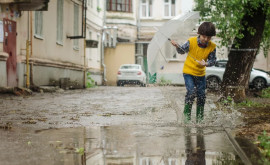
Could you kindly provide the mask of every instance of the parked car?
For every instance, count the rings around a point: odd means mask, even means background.
[[[218,89],[223,78],[223,75],[225,71],[226,63],[227,65],[227,60],[218,60],[214,66],[206,68],[206,72],[207,88],[212,89]],[[270,75],[268,72],[256,69],[253,68],[250,76],[249,83],[250,87],[253,87],[260,90],[266,87],[270,86]]]
[[[137,84],[142,86],[146,86],[146,75],[144,71],[142,69],[141,65],[137,64],[124,64],[122,65],[121,65],[118,71],[117,78],[117,86],[124,86],[126,84]]]

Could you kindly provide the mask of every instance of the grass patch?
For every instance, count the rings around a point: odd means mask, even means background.
[[[270,164],[270,136],[268,136],[266,131],[265,131],[259,136],[258,137],[258,141],[256,143],[258,144],[260,152],[261,152],[263,156],[262,159],[262,163],[265,164]]]
[[[266,98],[270,98],[270,86],[269,88],[263,89],[261,95],[261,97]]]

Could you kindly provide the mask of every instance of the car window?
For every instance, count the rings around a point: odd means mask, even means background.
[[[217,67],[220,67],[225,68],[227,63],[223,62],[218,62],[214,65]]]
[[[139,66],[133,65],[124,65],[126,66],[121,66],[121,69],[139,69]]]

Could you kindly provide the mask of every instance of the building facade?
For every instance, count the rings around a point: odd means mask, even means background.
[[[104,41],[104,63],[106,68],[105,71],[105,79],[106,85],[116,85],[117,72],[121,64],[135,64],[135,43],[137,39],[137,28],[138,0],[129,0],[121,1],[107,0],[106,4],[105,25],[103,43]]]
[[[87,5],[86,26],[86,40],[96,41],[98,43],[96,47],[92,47],[90,48],[86,47],[86,61],[87,71],[90,75],[89,76],[94,80],[97,85],[102,85],[104,81],[103,78],[103,73],[104,59],[102,55],[103,53],[103,48],[102,39],[104,27],[105,2],[106,1],[100,0],[87,0]]]
[[[185,8],[187,1],[181,0],[102,0],[37,0],[33,2],[26,0],[15,1],[15,0],[0,1],[0,87],[23,87],[57,85],[73,88],[82,88],[86,86],[90,79],[97,85],[116,85],[117,72],[121,64],[141,64],[148,77],[148,83],[159,82],[164,79],[170,81],[174,84],[183,84],[182,69],[186,55],[175,54],[174,58],[167,59],[168,62],[164,68],[156,73],[156,77],[152,78],[148,71],[147,50],[148,46],[159,27],[176,16],[182,15],[189,10]],[[270,66],[269,58],[263,56],[262,50],[254,63],[254,67],[270,71]],[[217,59],[226,59],[228,53],[226,48],[217,48]],[[197,35],[196,30],[188,35],[193,36]],[[218,42],[219,38],[213,38],[214,42]],[[69,86],[63,85],[69,81]]]
[[[21,48],[21,43],[19,39],[20,36],[28,36],[28,33],[20,33],[20,21],[21,17],[26,13],[28,13],[24,11],[33,11],[37,10],[42,11],[48,9],[48,4],[49,0],[38,0],[33,2],[26,0],[22,0],[18,1],[14,0],[6,0],[4,1],[0,1],[0,71],[0,87],[15,87],[20,86],[24,78],[24,74],[20,74],[21,70],[20,65],[21,60],[20,58],[20,54],[23,48],[25,51],[25,44]]]
[[[65,88],[83,88],[87,82],[87,72],[91,72],[96,84],[101,84],[101,72],[99,52],[98,48],[93,48],[94,53],[87,49],[84,42],[86,38],[90,38],[90,29],[96,29],[100,35],[102,25],[103,15],[92,17],[90,11],[86,12],[88,6],[91,4],[85,0],[56,0],[51,2],[47,1],[47,6],[40,5],[47,10],[42,10],[36,6],[38,1],[33,2],[33,9],[25,9],[25,6],[20,3],[16,6],[13,4],[0,4],[1,22],[3,29],[0,34],[2,35],[0,42],[0,57],[1,79],[0,86],[5,87],[13,87],[17,86],[22,87],[45,86],[52,85],[59,86],[65,86]],[[5,49],[5,36],[12,37],[9,41],[13,41],[11,48]],[[86,19],[86,15],[92,18],[92,22],[97,22],[97,29]],[[95,54],[95,61],[89,64],[90,54]],[[14,33],[6,35],[4,34],[11,33],[11,28]],[[28,11],[20,11],[21,8]],[[12,57],[12,62],[9,61],[10,57]],[[8,20],[7,24],[4,20]],[[46,2],[43,0],[41,2]]]

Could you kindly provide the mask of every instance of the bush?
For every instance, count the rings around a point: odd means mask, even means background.
[[[270,87],[267,88],[262,90],[262,92],[261,97],[266,98],[270,98]]]
[[[87,88],[91,88],[95,87],[95,82],[91,77],[91,73],[89,72],[87,72],[87,81],[86,86]]]
[[[258,136],[258,138],[259,148],[263,156],[263,158],[262,159],[264,164],[270,164],[270,136],[267,135],[266,131],[264,131],[262,135]]]

